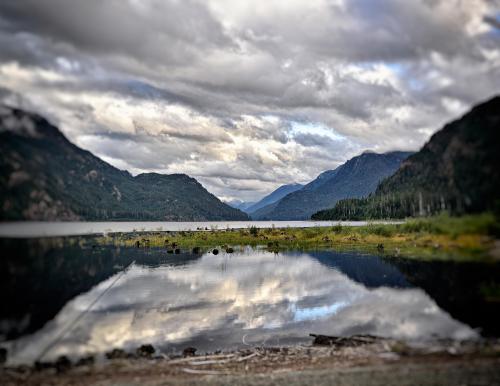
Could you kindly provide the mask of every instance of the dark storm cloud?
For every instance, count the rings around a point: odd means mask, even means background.
[[[74,142],[131,171],[185,172],[198,178],[219,197],[253,199],[284,182],[305,182],[368,147],[377,151],[417,148],[445,122],[463,113],[469,106],[498,92],[500,69],[500,36],[498,26],[499,1],[479,0],[364,1],[360,0],[286,0],[241,2],[230,0],[207,1],[191,0],[95,0],[79,1],[57,0],[5,0],[0,3],[0,88],[0,98],[5,102],[37,110],[56,122]],[[302,122],[302,131],[293,131],[296,124]]]
[[[190,50],[194,47],[198,49],[231,45],[231,40],[224,34],[220,25],[200,2],[190,0],[176,1],[165,1],[133,2],[117,0],[102,1],[98,0],[75,1],[57,0],[27,0],[23,2],[9,0],[2,2],[0,9],[3,19],[7,21],[7,29],[14,31],[24,31],[49,37],[55,41],[68,43],[78,48],[105,55],[121,55],[150,60],[162,60],[158,65],[163,65],[166,59],[176,62],[187,59],[196,54]]]

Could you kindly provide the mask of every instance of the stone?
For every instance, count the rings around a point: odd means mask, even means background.
[[[188,347],[183,350],[183,355],[184,357],[195,356],[197,349],[193,347]]]
[[[66,372],[66,371],[70,370],[72,366],[72,362],[71,361],[68,357],[63,355],[63,356],[58,357],[55,363],[55,367],[58,373]]]
[[[75,364],[75,366],[87,366],[92,365],[95,363],[95,359],[93,355],[88,355],[90,356],[83,357],[78,360]]]
[[[106,358],[111,359],[123,359],[127,358],[127,354],[124,350],[120,349],[113,349],[113,350],[105,354]]]
[[[155,348],[150,344],[143,344],[145,345],[141,345],[136,351],[137,356],[142,357],[150,358],[155,351]]]

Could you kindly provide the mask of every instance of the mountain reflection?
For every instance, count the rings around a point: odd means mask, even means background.
[[[397,266],[378,257],[330,252],[275,254],[260,250],[246,249],[234,254],[175,255],[167,256],[164,250],[99,249],[75,256],[76,247],[50,260],[56,277],[44,276],[44,280],[60,279],[57,285],[62,289],[71,287],[72,280],[64,283],[65,274],[78,276],[89,288],[79,295],[64,299],[65,304],[55,317],[35,332],[8,342],[12,362],[30,362],[70,323],[110,286],[124,266],[135,260],[131,266],[65,337],[49,353],[48,358],[63,355],[75,356],[104,352],[116,347],[134,348],[144,343],[151,343],[165,352],[177,351],[187,346],[197,347],[201,351],[235,348],[247,345],[280,344],[309,341],[308,334],[348,335],[362,333],[409,339],[424,339],[435,337],[461,339],[477,337],[477,332],[443,311],[427,293],[410,282]],[[78,271],[76,261],[87,268]],[[69,266],[65,259],[74,261]]]

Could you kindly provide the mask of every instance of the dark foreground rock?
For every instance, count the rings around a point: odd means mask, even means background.
[[[141,345],[138,349],[137,347],[136,353],[138,357],[143,357],[150,358],[155,352],[155,351],[154,347],[150,344],[144,344],[146,345]]]

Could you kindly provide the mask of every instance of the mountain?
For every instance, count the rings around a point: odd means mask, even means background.
[[[366,199],[341,201],[332,209],[314,214],[313,219],[402,218],[423,215],[430,215],[446,210],[453,214],[476,213],[489,210],[497,210],[500,206],[500,95],[475,107],[461,118],[449,123],[433,135],[420,151],[409,157],[393,175],[383,181],[372,196]]]
[[[240,210],[246,213],[248,213],[247,209],[256,203],[254,202],[248,202],[240,200],[235,199],[235,200],[224,202],[228,205],[232,207]]]
[[[288,194],[296,191],[301,189],[304,185],[296,183],[297,184],[293,184],[283,185],[264,197],[259,201],[248,207],[245,211],[250,214],[258,210],[279,200]]]
[[[309,219],[314,212],[334,206],[339,199],[366,196],[375,190],[379,182],[384,178],[392,174],[411,153],[407,152],[396,151],[382,154],[366,152],[348,161],[334,170],[330,170],[321,174],[314,180],[299,190],[289,194],[278,201],[262,208],[252,213],[252,218],[262,220],[300,220]]]
[[[153,173],[141,174],[135,177],[106,163],[92,154],[70,143],[58,129],[40,116],[5,106],[0,106],[0,196],[2,204],[0,208],[0,220],[161,220],[176,221],[215,220],[248,220],[246,214],[223,203],[199,184],[195,179],[183,174],[164,175]]]

